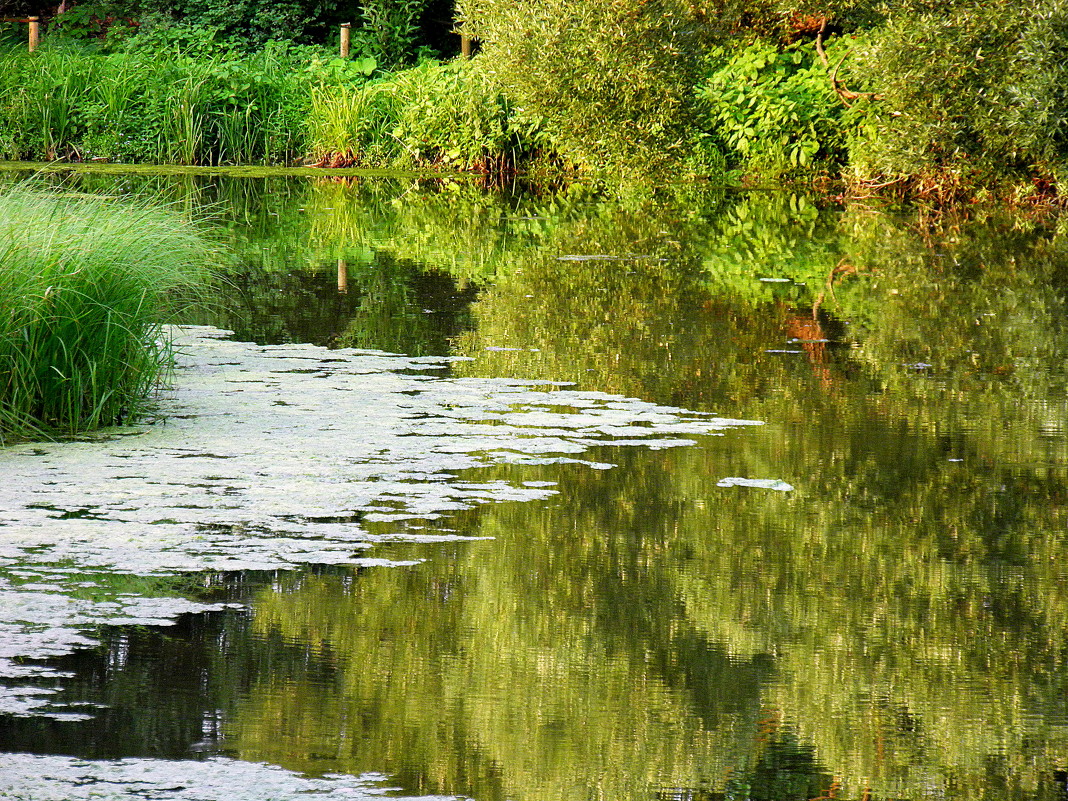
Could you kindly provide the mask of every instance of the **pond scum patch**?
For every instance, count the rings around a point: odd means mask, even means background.
[[[760,425],[552,383],[516,380],[449,377],[452,359],[300,345],[262,346],[228,340],[221,330],[188,328],[174,334],[175,380],[158,402],[167,424],[133,426],[90,441],[23,443],[0,450],[0,715],[68,718],[86,713],[40,687],[41,680],[63,678],[41,660],[95,645],[94,631],[105,625],[163,625],[183,613],[220,608],[170,596],[168,577],[214,572],[300,570],[309,565],[343,565],[368,569],[409,569],[419,563],[388,550],[392,544],[427,545],[471,539],[451,529],[447,516],[485,504],[546,500],[557,493],[554,484],[495,472],[498,467],[565,465],[602,471],[614,465],[589,458],[602,446],[658,449],[694,445],[697,438]],[[75,798],[79,795],[28,793],[26,798]],[[115,575],[125,577],[119,587],[105,582]],[[0,761],[0,799],[5,769]]]
[[[135,419],[167,371],[171,353],[162,328],[182,301],[189,299],[207,275],[217,252],[195,225],[172,209],[111,198],[66,194],[20,184],[0,193],[0,445],[9,437],[82,431]]]

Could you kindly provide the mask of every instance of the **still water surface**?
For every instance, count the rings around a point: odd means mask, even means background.
[[[445,430],[406,429],[374,458],[399,473],[360,475],[359,482],[394,482],[395,516],[369,502],[327,503],[299,521],[281,511],[285,471],[266,464],[241,468],[275,490],[253,536],[307,538],[326,549],[358,529],[363,562],[298,556],[287,565],[241,563],[238,523],[200,498],[197,525],[226,522],[235,569],[117,569],[73,599],[180,597],[199,603],[169,626],[117,625],[89,616],[85,636],[99,643],[18,664],[39,667],[53,706],[26,704],[0,720],[0,797],[83,797],[84,786],[134,799],[255,797],[264,776],[235,767],[257,762],[290,771],[269,797],[295,798],[306,791],[355,798],[388,786],[408,796],[437,795],[491,801],[638,799],[1064,799],[1068,765],[1068,408],[1068,239],[1053,222],[990,218],[927,222],[864,208],[823,207],[786,193],[729,195],[702,188],[652,209],[633,210],[577,192],[551,198],[395,183],[82,179],[81,190],[151,192],[209,212],[238,260],[224,289],[189,322],[233,330],[240,344],[213,365],[312,357],[319,372],[334,361],[322,347],[393,352],[395,358],[342,350],[337,375],[392,376],[377,406],[420,400],[400,417]],[[63,562],[39,544],[19,551],[8,537],[1,578],[17,590]],[[159,760],[187,760],[162,778],[103,777],[101,766],[159,765]],[[53,475],[78,470],[66,447],[126,450],[114,441],[52,447],[44,456]],[[0,471],[32,477],[32,448],[0,456]],[[271,405],[312,403],[276,373]],[[346,431],[346,395],[324,396],[334,431]],[[319,497],[356,490],[332,473],[318,471]],[[437,436],[439,463],[413,467],[423,436]],[[55,517],[107,518],[92,499]],[[478,386],[497,417],[471,412],[470,387]],[[0,532],[31,530],[8,509]],[[173,448],[161,433],[141,431],[138,441]],[[413,487],[450,488],[420,512],[427,494]],[[294,496],[314,506],[307,473]],[[348,438],[335,451],[358,471]],[[196,775],[221,764],[230,780]],[[331,461],[329,439],[309,460]],[[249,504],[253,489],[226,487]],[[165,535],[184,521],[160,517]],[[362,359],[398,360],[371,370]],[[29,755],[79,758],[34,763]]]

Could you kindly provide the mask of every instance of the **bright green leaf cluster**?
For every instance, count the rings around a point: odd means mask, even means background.
[[[705,125],[711,135],[719,139],[729,160],[748,173],[775,177],[802,170],[810,170],[820,163],[827,165],[843,155],[843,106],[836,97],[826,71],[818,59],[812,44],[795,45],[782,50],[767,42],[757,42],[742,48],[716,48],[711,52],[708,77],[698,86],[697,95],[705,104]]]

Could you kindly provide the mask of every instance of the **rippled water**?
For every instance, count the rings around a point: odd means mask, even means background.
[[[398,184],[136,181],[81,188],[151,192],[209,208],[239,257],[225,290],[179,334],[179,368],[156,421],[81,442],[23,444],[0,452],[0,797],[186,799],[408,796],[485,799],[1063,799],[1068,761],[1068,633],[1066,385],[1068,249],[1056,222],[992,216],[926,221],[859,208],[825,208],[786,193],[728,196],[706,189],[638,211],[577,194],[546,199]]]

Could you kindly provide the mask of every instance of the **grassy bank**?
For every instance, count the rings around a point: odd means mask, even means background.
[[[253,55],[141,51],[103,53],[75,46],[54,46],[32,54],[16,47],[0,53],[0,157],[16,160],[91,160],[95,158],[117,161],[177,164],[287,163],[303,153],[302,130],[309,103],[301,61],[291,48],[271,47]]]
[[[70,433],[135,419],[168,367],[170,354],[161,329],[179,298],[193,290],[205,277],[214,250],[191,224],[169,210],[86,196],[67,196],[43,190],[18,186],[0,193],[0,443],[6,437],[53,432]]]
[[[525,95],[490,57],[426,62],[394,72],[382,72],[372,57],[340,60],[321,48],[273,42],[253,53],[230,48],[138,46],[137,39],[112,52],[58,40],[31,54],[19,45],[0,50],[0,159],[213,166],[314,164],[325,167],[426,168],[498,173],[544,165],[594,176],[645,176],[655,166],[665,178],[694,174],[738,181],[743,174],[784,181],[837,172],[848,157],[848,137],[864,113],[845,114],[810,44],[781,50],[769,42],[708,50],[685,92],[690,112],[685,124],[674,125],[673,144],[649,144],[634,126],[605,119],[581,134],[551,109],[515,100]],[[827,46],[833,58],[845,47],[836,43]],[[577,139],[597,140],[585,147]]]
[[[325,166],[354,166],[491,170],[526,158],[539,146],[535,124],[520,120],[477,62],[430,62],[396,73],[375,73],[376,63],[369,57],[342,61],[319,48],[270,43],[254,54],[231,50],[196,52],[132,48],[114,53],[58,43],[31,54],[19,46],[0,51],[0,158],[11,160],[60,160],[192,165],[290,165],[319,162]]]

